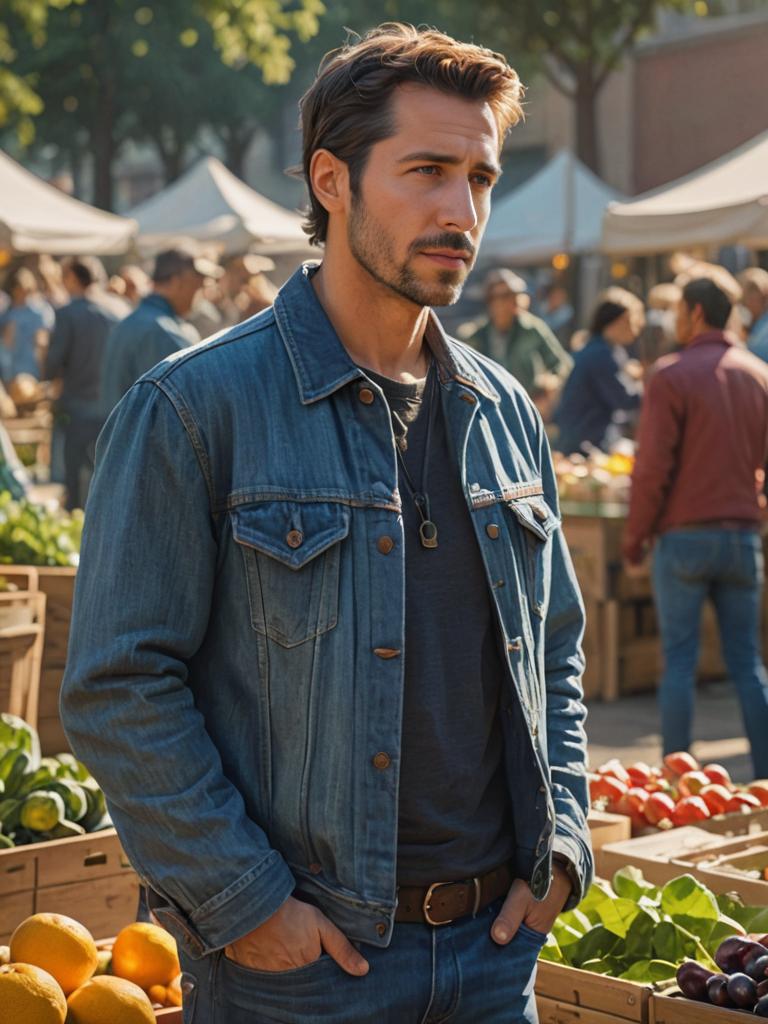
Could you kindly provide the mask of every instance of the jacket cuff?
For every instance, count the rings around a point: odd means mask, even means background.
[[[553,859],[564,860],[572,883],[571,893],[563,909],[564,911],[574,909],[584,897],[592,881],[593,870],[591,857],[585,857],[585,852],[580,842],[574,838],[558,833],[552,840]]]
[[[178,905],[150,888],[148,895],[149,908],[160,923],[170,931],[189,956],[199,959],[220,949],[242,937],[263,923],[276,912],[295,889],[295,880],[286,863],[276,851],[272,851],[261,862],[188,915]]]

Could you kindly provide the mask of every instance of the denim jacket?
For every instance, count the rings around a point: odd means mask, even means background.
[[[158,913],[193,956],[206,955],[245,934],[273,914],[294,889],[316,904],[352,939],[386,947],[390,939],[396,902],[398,794],[405,631],[403,522],[393,432],[383,393],[348,356],[315,296],[307,265],[285,284],[273,307],[219,336],[170,357],[145,374],[118,404],[100,438],[85,528],[60,710],[72,747],[99,779],[128,857],[165,905]],[[500,709],[517,849],[517,871],[539,899],[548,891],[553,849],[569,858],[578,879],[576,902],[592,875],[581,686],[583,607],[559,523],[556,486],[542,425],[521,387],[499,366],[444,335],[433,316],[427,338],[440,364],[440,397],[507,653]],[[396,541],[393,550],[376,542],[384,535]]]

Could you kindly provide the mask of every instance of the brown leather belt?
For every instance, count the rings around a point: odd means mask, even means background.
[[[395,916],[395,922],[426,923],[432,925],[443,925],[470,914],[474,915],[500,897],[506,895],[513,881],[513,876],[510,864],[506,863],[480,876],[455,882],[435,882],[428,886],[398,886],[397,897],[398,901]]]

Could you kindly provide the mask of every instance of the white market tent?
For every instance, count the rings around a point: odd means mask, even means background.
[[[550,260],[556,253],[580,254],[594,251],[599,248],[603,214],[608,203],[620,195],[598,178],[570,152],[562,149],[535,175],[493,206],[481,251],[484,258],[490,257],[510,263],[529,264]]]
[[[605,214],[602,251],[624,255],[640,255],[702,245],[711,246],[737,242],[758,248],[768,247],[768,130],[730,153],[684,177],[625,202],[611,204]]]
[[[226,255],[251,249],[271,254],[312,252],[307,237],[302,229],[300,216],[265,198],[234,175],[217,158],[209,156],[199,161],[176,181],[154,196],[135,207],[130,213],[139,223],[139,247],[146,252],[155,252],[180,238],[222,244]]]
[[[132,220],[102,211],[63,193],[25,169],[0,149],[0,247],[21,253],[40,252],[61,255],[87,254],[94,255],[122,254],[130,248],[137,229],[136,223]]]

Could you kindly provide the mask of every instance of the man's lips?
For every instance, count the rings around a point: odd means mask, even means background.
[[[455,269],[465,266],[470,262],[471,256],[468,252],[455,250],[445,249],[447,250],[440,250],[422,251],[421,254],[443,266]]]

